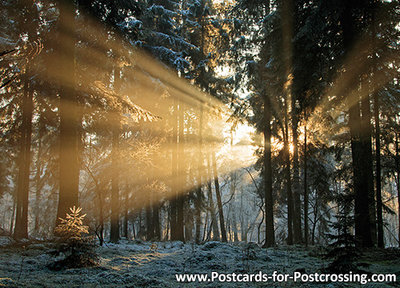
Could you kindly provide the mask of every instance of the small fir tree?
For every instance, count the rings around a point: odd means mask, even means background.
[[[82,209],[74,207],[70,208],[71,212],[66,214],[66,219],[60,218],[60,224],[55,228],[55,232],[58,237],[57,242],[57,248],[55,252],[56,256],[62,254],[66,256],[62,259],[50,264],[48,268],[55,270],[60,270],[64,268],[73,268],[93,266],[97,265],[98,261],[98,256],[95,251],[95,245],[93,237],[86,236],[89,227],[83,224],[83,220],[86,214],[80,215]]]
[[[336,200],[338,207],[338,212],[336,216],[337,221],[330,224],[331,227],[337,231],[337,234],[330,234],[328,235],[332,242],[329,246],[330,249],[326,256],[333,259],[333,261],[327,268],[328,272],[333,273],[347,273],[350,271],[359,271],[354,261],[360,256],[360,252],[356,247],[356,241],[354,236],[351,231],[354,225],[354,217],[352,214],[353,209],[354,195],[349,193],[345,193],[337,195]]]

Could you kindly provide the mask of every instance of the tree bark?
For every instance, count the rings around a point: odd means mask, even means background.
[[[110,235],[110,242],[115,243],[119,242],[120,236],[120,180],[120,144],[121,126],[119,112],[115,108],[113,112],[113,117],[111,117],[112,139],[111,164],[111,212]],[[119,93],[120,87],[120,69],[115,65],[114,72],[114,89],[116,93]]]
[[[53,72],[57,73],[60,87],[60,103],[59,107],[60,123],[60,153],[59,164],[60,162],[59,195],[56,225],[60,224],[60,218],[65,218],[67,213],[70,213],[69,207],[78,206],[79,182],[79,130],[80,124],[78,111],[79,107],[77,94],[75,90],[75,35],[64,35],[67,33],[75,33],[74,21],[75,13],[75,5],[67,1],[60,1],[59,14],[60,35],[58,41],[60,47],[56,47],[57,53],[57,59],[60,63]],[[71,25],[74,28],[70,29]]]
[[[177,231],[177,189],[178,183],[177,179],[178,175],[178,143],[178,110],[177,112],[178,107],[177,102],[174,98],[173,109],[173,126],[171,146],[172,148],[172,157],[171,161],[172,169],[171,193],[170,204],[170,239],[173,241],[178,240]]]
[[[215,213],[215,209],[214,204],[212,193],[211,176],[211,169],[210,160],[208,156],[207,162],[209,177],[210,180],[207,183],[208,190],[206,191],[208,192],[209,208],[211,219],[211,223],[213,234],[212,240],[218,240],[220,239],[219,234],[220,236],[219,232],[217,220]]]
[[[352,161],[353,171],[353,179],[355,195],[355,234],[358,246],[369,247],[373,245],[371,226],[371,222],[370,207],[370,182],[368,169],[364,166],[366,161],[371,158],[371,155],[366,155],[366,149],[363,149],[363,144],[361,132],[363,127],[360,114],[360,105],[359,101],[352,101],[351,97],[354,90],[358,89],[356,84],[359,83],[359,75],[355,75],[351,65],[346,65],[346,76],[351,78],[352,86],[344,88],[344,95],[348,104],[349,120],[349,126],[351,138]],[[346,56],[347,56],[353,47],[355,39],[355,25],[352,13],[354,12],[353,2],[349,1],[345,3],[345,6],[342,16],[341,23],[343,31],[343,43]]]
[[[31,157],[31,145],[32,127],[33,105],[33,91],[31,86],[30,88],[29,73],[29,63],[24,75],[24,89],[22,103],[22,116],[21,133],[20,146],[19,165],[16,204],[16,213],[14,237],[16,239],[28,238],[28,213],[29,191],[29,180]]]
[[[309,234],[308,228],[309,230],[308,223],[308,207],[309,203],[308,196],[308,190],[307,175],[308,171],[307,162],[308,161],[307,156],[307,122],[305,122],[304,131],[304,241],[306,248],[308,245],[308,239],[309,237],[308,232]]]
[[[154,199],[153,205],[153,228],[154,240],[160,241],[161,239],[160,219],[160,206],[159,201],[160,200],[152,198]]]
[[[377,231],[376,208],[375,201],[374,186],[372,148],[371,138],[372,138],[371,114],[370,105],[370,98],[368,94],[361,99],[361,137],[362,149],[363,157],[361,158],[362,162],[361,164],[363,175],[363,179],[366,179],[367,190],[368,196],[368,201],[370,224],[370,229],[372,245],[377,245]]]
[[[125,198],[124,208],[123,227],[123,238],[124,236],[127,240],[129,237],[129,223],[128,218],[129,212],[129,208],[130,196],[129,198],[130,192],[130,185],[126,183],[125,186]],[[128,180],[127,181],[128,183]]]
[[[222,242],[227,242],[227,237],[226,233],[224,216],[220,190],[218,177],[217,168],[215,156],[215,152],[213,152],[212,155],[213,171],[214,183],[218,209],[220,224]]]
[[[380,120],[379,116],[380,110],[379,96],[377,91],[374,92],[374,85],[376,85],[376,74],[378,69],[377,65],[376,46],[376,24],[375,9],[372,9],[371,14],[371,23],[372,27],[371,40],[372,63],[372,78],[370,90],[372,91],[374,106],[375,133],[375,146],[376,176],[376,204],[377,226],[377,243],[378,247],[383,248],[384,246],[384,232],[383,228],[382,201],[381,163],[381,159],[380,124]]]
[[[272,170],[271,147],[271,136],[272,136],[270,123],[272,118],[271,107],[267,94],[264,97],[264,137],[264,179],[265,217],[266,230],[265,235],[266,239],[265,244],[266,247],[271,247],[275,245],[274,218],[274,208],[272,188]]]
[[[146,227],[146,240],[148,241],[152,241],[154,237],[154,232],[152,208],[152,203],[151,191],[144,191],[142,192],[148,194],[147,197],[146,205],[145,209]]]
[[[41,160],[42,154],[42,129],[45,129],[44,124],[42,121],[39,125],[38,134],[38,145],[37,150],[35,180],[35,219],[34,232],[37,237],[40,233],[40,208],[41,194],[41,190],[43,187],[43,180],[41,176],[43,171]]]
[[[294,147],[293,154],[293,203],[294,201],[293,210],[293,240],[296,245],[302,242],[301,219],[300,191],[300,175],[299,169],[298,134],[297,130],[298,122],[296,112],[293,112],[292,123],[293,147]],[[292,109],[295,110],[294,103]]]
[[[184,231],[184,204],[185,196],[186,176],[185,178],[186,171],[184,165],[184,113],[183,102],[179,102],[179,127],[178,158],[178,173],[179,185],[177,193],[177,224],[176,222],[177,228],[177,240],[185,242]]]
[[[289,146],[288,123],[288,116],[286,110],[285,115],[285,120],[284,143],[284,150],[285,172],[286,187],[287,195],[287,207],[288,211],[287,216],[288,221],[287,225],[288,229],[288,233],[287,244],[292,246],[293,242],[293,200],[292,189],[291,172],[291,168],[290,153]]]
[[[198,168],[197,179],[197,186],[195,192],[195,241],[197,244],[200,243],[200,237],[202,220],[201,219],[202,201],[203,197],[202,188],[202,177],[203,165],[202,144],[202,140],[203,118],[203,107],[201,106],[199,110],[199,125],[198,146],[199,144],[198,151],[197,164]]]
[[[103,196],[104,194],[102,188],[98,188],[100,187],[96,188],[100,190],[98,190],[99,204],[99,236],[100,246],[102,246],[104,242],[104,205]]]
[[[382,205],[381,171],[381,157],[380,153],[381,149],[380,136],[380,128],[379,109],[380,105],[379,104],[378,94],[374,92],[374,106],[375,108],[374,112],[375,126],[375,142],[376,172],[376,196],[377,204],[376,208],[377,220],[377,230],[378,242],[377,240],[378,247],[383,248],[384,246],[384,241],[383,220],[382,209],[383,203]]]

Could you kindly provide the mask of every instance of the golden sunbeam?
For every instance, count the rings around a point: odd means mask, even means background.
[[[64,121],[75,121],[77,113],[67,113],[79,111],[83,126],[83,138],[85,153],[90,160],[83,166],[88,176],[100,190],[99,178],[106,183],[104,189],[116,189],[114,182],[118,180],[126,186],[138,191],[135,202],[129,204],[132,209],[140,209],[163,199],[172,199],[180,195],[185,195],[218,177],[244,167],[251,167],[256,161],[254,148],[250,143],[250,133],[254,132],[247,124],[239,124],[237,133],[233,136],[225,132],[230,130],[231,112],[225,104],[201,90],[141,49],[134,48],[116,32],[110,32],[100,23],[85,16],[83,29],[73,29],[69,23],[59,28],[57,37],[51,38],[46,42],[47,48],[61,46],[48,54],[48,69],[44,71],[31,71],[47,84],[73,90],[78,96],[78,101],[74,98],[63,99]],[[71,46],[75,50],[74,71],[67,74],[62,67],[70,67]],[[130,192],[121,190],[118,196],[122,199],[129,197]],[[211,157],[216,159],[214,164],[210,162]],[[102,166],[109,167],[103,172]],[[112,142],[106,139],[111,136]],[[189,177],[196,180],[188,181]]]

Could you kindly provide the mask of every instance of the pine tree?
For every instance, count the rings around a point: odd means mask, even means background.
[[[95,251],[95,245],[91,237],[85,236],[88,232],[89,227],[84,225],[83,222],[86,214],[80,215],[82,209],[74,207],[70,208],[70,213],[66,213],[66,219],[60,218],[60,224],[55,228],[55,232],[58,236],[59,234],[58,245],[56,252],[57,254],[62,253],[66,255],[64,259],[55,262],[48,265],[49,268],[53,270],[59,270],[67,268],[75,268],[93,266],[97,265],[98,261],[98,256]]]
[[[336,198],[336,202],[338,206],[338,212],[336,215],[336,222],[331,223],[332,228],[337,231],[336,234],[330,234],[329,236],[333,242],[330,245],[330,250],[326,256],[330,258],[334,258],[333,262],[325,269],[331,273],[345,273],[349,271],[359,271],[354,262],[359,256],[360,254],[356,247],[356,239],[351,233],[351,231],[354,226],[354,220],[352,216],[353,205],[353,195],[349,194],[339,194]]]

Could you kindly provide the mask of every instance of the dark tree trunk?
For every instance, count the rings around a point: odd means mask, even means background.
[[[288,237],[287,242],[288,246],[293,244],[293,200],[292,191],[290,162],[290,157],[289,146],[287,142],[284,144],[285,148],[285,166],[286,164],[285,171],[285,175],[287,194],[287,206],[288,212],[287,216],[288,220]]]
[[[373,245],[376,245],[377,241],[377,230],[376,211],[374,190],[374,186],[372,148],[371,138],[372,138],[371,114],[370,107],[370,98],[368,94],[361,99],[361,143],[363,157],[361,158],[363,162],[361,163],[361,167],[363,171],[363,179],[367,180],[368,197],[370,222],[371,238]]]
[[[103,194],[104,196],[103,190],[99,190],[103,188],[97,187],[99,195],[99,233],[98,231],[99,236],[100,246],[102,246],[104,242],[104,209]]]
[[[153,220],[152,215],[153,217],[152,211],[152,207],[151,202],[150,195],[148,195],[148,199],[146,205],[145,211],[146,223],[146,240],[149,241],[153,240],[154,236],[154,231]],[[149,191],[143,191],[143,193],[149,193]]]
[[[292,246],[293,242],[293,210],[294,210],[292,190],[291,172],[291,168],[290,153],[289,147],[288,124],[288,116],[286,110],[285,115],[285,120],[284,143],[284,150],[285,172],[286,187],[287,195],[287,211],[288,209],[287,217],[288,221],[287,223],[288,229],[288,233],[287,244]]]
[[[293,243],[293,216],[294,209],[292,189],[291,170],[291,166],[289,146],[289,128],[288,130],[289,122],[289,102],[291,86],[290,81],[290,75],[292,67],[292,42],[291,44],[293,33],[293,0],[289,0],[287,1],[282,1],[282,46],[284,58],[283,60],[284,64],[284,74],[287,87],[283,87],[285,95],[284,128],[284,142],[285,172],[287,196],[288,220],[288,234],[287,243],[291,246]]]
[[[131,185],[127,184],[124,186],[126,187],[125,194],[124,212],[123,225],[123,236],[128,239],[129,237],[129,227],[129,220],[128,222],[130,196],[130,186]]]
[[[161,240],[160,220],[160,205],[158,199],[154,199],[153,204],[153,228],[154,240],[159,241]]]
[[[39,124],[38,135],[38,141],[36,165],[35,180],[35,219],[34,232],[37,237],[40,233],[40,207],[41,195],[41,191],[43,187],[43,180],[41,176],[43,171],[42,162],[41,163],[42,151],[42,131],[45,129],[43,121]]]
[[[195,241],[197,244],[200,243],[201,229],[202,220],[201,219],[201,211],[202,193],[201,186],[200,186],[196,188],[195,205]]]
[[[304,241],[306,248],[308,245],[308,237],[309,239],[308,231],[309,227],[308,226],[308,207],[309,203],[308,196],[308,189],[307,184],[308,186],[307,179],[307,168],[308,170],[307,163],[308,159],[307,158],[307,122],[305,122],[304,133]]]
[[[352,107],[350,107],[349,112],[350,116],[349,117],[350,130],[352,139],[351,142],[353,166],[353,178],[355,194],[355,236],[361,246],[372,246],[371,229],[371,225],[369,211],[368,179],[365,179],[363,172],[362,161],[363,153],[362,144],[357,136],[360,127],[355,127],[359,120],[359,104],[357,103]]]
[[[265,211],[266,231],[265,238],[266,236],[265,247],[271,247],[275,245],[274,219],[273,199],[272,188],[272,172],[271,149],[271,136],[272,136],[270,123],[272,118],[271,114],[271,107],[267,94],[264,97],[264,123],[265,127],[264,136],[264,183]]]
[[[316,192],[315,194],[315,201],[313,209],[314,215],[313,223],[312,223],[311,240],[311,244],[314,245],[315,245],[315,232],[318,219],[318,215],[319,211],[318,209],[319,205],[318,196]]]
[[[33,105],[33,90],[29,82],[29,67],[27,67],[24,76],[24,89],[22,103],[22,116],[21,133],[20,146],[19,165],[16,204],[16,218],[15,223],[14,238],[19,239],[24,238],[28,238],[28,212],[29,190],[29,180],[31,157],[31,145],[32,127]]]
[[[112,111],[114,117],[111,118],[112,140],[111,163],[111,212],[110,235],[110,242],[117,243],[120,238],[120,182],[120,142],[121,128],[119,111],[114,110],[116,111]],[[120,69],[116,67],[114,69],[114,89],[116,93],[119,93],[120,87]]]
[[[381,169],[381,156],[380,130],[379,107],[379,103],[378,94],[374,92],[374,105],[375,111],[374,109],[375,129],[375,141],[376,149],[375,147],[376,167],[376,191],[377,205],[376,209],[377,219],[377,230],[378,242],[377,240],[378,247],[383,248],[384,246],[384,234],[383,227],[382,206]]]
[[[198,146],[199,144],[198,151],[197,164],[198,168],[197,179],[197,186],[195,192],[195,241],[197,244],[200,243],[201,224],[201,215],[203,194],[202,191],[202,177],[203,165],[202,144],[202,140],[203,118],[203,107],[201,106],[199,110],[199,125]]]
[[[170,215],[169,219],[170,223],[170,239],[173,241],[178,240],[177,231],[177,199],[178,193],[177,195],[178,183],[177,179],[178,177],[178,170],[177,172],[178,166],[178,111],[177,113],[178,106],[174,98],[173,111],[173,126],[171,146],[172,148],[172,157],[171,162],[172,168],[171,187],[170,210]]]
[[[373,93],[374,109],[375,131],[375,144],[376,178],[376,200],[377,230],[377,243],[378,247],[383,248],[384,246],[384,232],[383,228],[382,201],[381,164],[381,149],[380,134],[381,136],[380,127],[380,120],[379,116],[380,110],[380,106],[378,92],[374,90],[376,84],[376,74],[378,69],[377,65],[376,46],[376,23],[375,12],[372,8],[371,15],[371,23],[372,27],[371,40],[372,63],[372,80],[370,89]]]
[[[224,216],[220,190],[218,177],[217,168],[215,156],[215,152],[212,153],[213,172],[214,182],[218,209],[220,224],[222,242],[227,242],[227,238],[226,233]]]
[[[351,139],[351,147],[352,153],[353,179],[355,195],[355,234],[358,245],[366,247],[373,246],[372,231],[370,227],[376,223],[371,223],[370,206],[370,187],[371,179],[367,179],[370,175],[369,170],[370,166],[369,159],[371,159],[371,154],[367,155],[368,149],[364,149],[362,139],[367,137],[361,135],[363,127],[360,114],[360,105],[358,100],[352,102],[351,96],[353,91],[358,88],[356,84],[359,83],[359,75],[354,75],[354,70],[349,64],[345,68],[347,77],[352,78],[347,82],[353,85],[348,87],[344,91],[349,111],[349,124]],[[343,32],[343,41],[345,54],[347,56],[353,47],[356,35],[354,19],[353,20],[354,4],[348,0],[345,4],[341,21]]]
[[[211,172],[210,157],[207,157],[208,175],[210,180],[207,183],[207,192],[209,203],[209,208],[211,219],[211,225],[213,233],[213,235],[212,239],[214,240],[218,240],[220,239],[218,225],[216,216],[215,211],[214,203],[212,193],[212,189],[211,180],[212,176]]]
[[[296,112],[293,112],[292,126],[293,138],[293,148],[294,146],[293,155],[293,198],[294,202],[293,213],[293,239],[294,243],[298,244],[302,242],[301,219],[300,191],[300,180],[299,163],[298,140],[298,134],[297,130],[298,122]],[[296,109],[293,106],[292,109]]]
[[[59,195],[56,224],[60,223],[60,218],[65,218],[66,214],[70,212],[69,207],[78,206],[79,182],[79,130],[80,124],[78,111],[79,107],[77,93],[75,90],[75,40],[74,29],[75,5],[67,1],[62,1],[59,10],[59,17],[60,33],[58,41],[60,47],[56,47],[57,55],[57,60],[60,62],[54,70],[60,83],[60,103],[59,107],[60,123],[60,156],[59,160],[60,166],[59,191]],[[71,32],[74,35],[64,35]]]
[[[178,173],[179,185],[177,193],[177,221],[176,225],[177,233],[177,240],[185,241],[184,234],[184,208],[185,196],[186,176],[185,178],[186,171],[184,165],[185,161],[184,156],[184,113],[183,102],[179,102],[179,131],[178,154]]]

